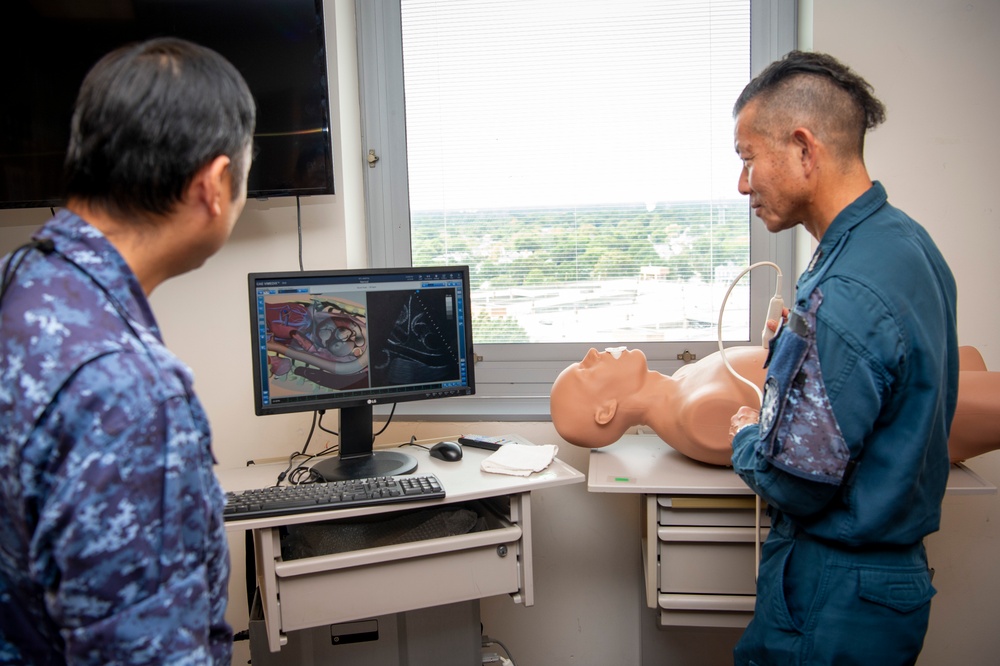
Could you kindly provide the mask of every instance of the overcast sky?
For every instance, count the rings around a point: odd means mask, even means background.
[[[641,203],[716,198],[741,198],[736,189],[740,166],[733,149],[732,104],[749,78],[749,1],[733,0],[709,3],[702,0],[609,0],[403,0],[404,62],[411,206],[415,211],[426,210],[611,203]]]

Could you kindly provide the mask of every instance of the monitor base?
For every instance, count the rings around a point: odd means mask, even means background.
[[[380,451],[350,458],[334,457],[321,460],[311,468],[326,481],[336,481],[385,476],[403,475],[412,473],[417,467],[417,460],[409,454],[397,451]]]

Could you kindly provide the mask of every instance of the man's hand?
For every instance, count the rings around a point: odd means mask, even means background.
[[[744,427],[756,424],[759,420],[759,411],[750,407],[742,406],[732,417],[729,432],[730,444],[738,431]]]
[[[782,309],[780,322],[778,319],[767,319],[765,323],[766,327],[773,332],[777,332],[779,324],[784,325],[787,321],[789,313],[789,309],[787,307],[783,307]]]

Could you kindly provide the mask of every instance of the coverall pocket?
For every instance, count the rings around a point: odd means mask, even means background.
[[[758,605],[762,602],[768,609],[764,613],[777,628],[795,633],[801,631],[803,617],[795,618],[794,603],[790,609],[788,594],[794,591],[794,577],[790,569],[795,544],[792,539],[770,539],[765,543],[758,580],[768,581],[767,585],[757,585]]]
[[[859,596],[863,599],[903,613],[908,613],[916,610],[929,603],[936,591],[931,584],[929,571],[898,571],[862,569],[859,573]]]

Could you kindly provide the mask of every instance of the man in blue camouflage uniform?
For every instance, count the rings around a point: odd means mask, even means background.
[[[883,186],[870,180],[862,158],[865,132],[884,121],[884,108],[865,81],[829,55],[794,52],[767,68],[747,86],[735,106],[735,147],[744,164],[738,187],[770,232],[802,226],[819,242],[811,263],[797,283],[794,307],[770,347],[763,405],[742,408],[732,419],[734,469],[769,505],[772,527],[762,551],[754,617],[735,649],[736,664],[914,664],[922,647],[933,589],[922,539],[938,528],[949,467],[947,440],[957,398],[956,286],[947,264],[924,229],[889,203]]]
[[[185,41],[166,38],[126,47],[101,59],[83,82],[75,109],[67,159],[67,205],[24,246],[5,258],[0,303],[0,590],[0,664],[230,664],[233,632],[225,620],[229,559],[221,512],[225,498],[215,477],[207,418],[193,391],[191,373],[165,346],[146,297],[162,282],[199,266],[225,243],[244,204],[255,115],[254,102],[240,74],[218,54]]]

